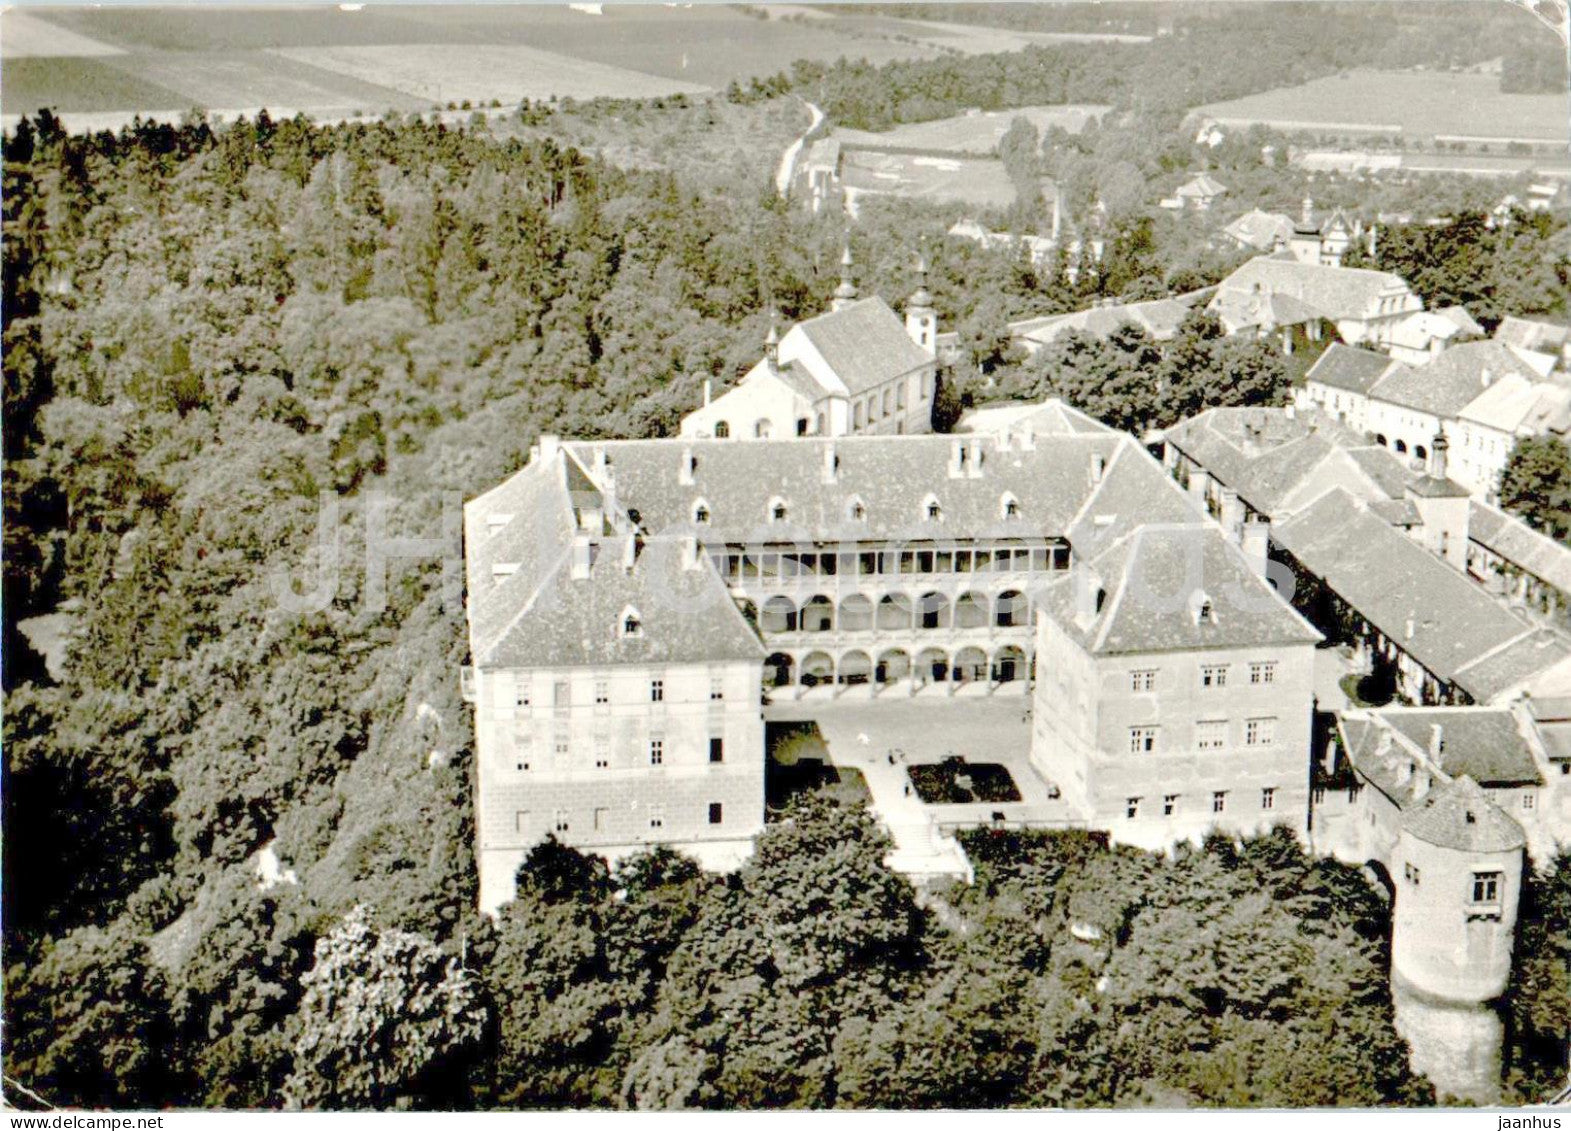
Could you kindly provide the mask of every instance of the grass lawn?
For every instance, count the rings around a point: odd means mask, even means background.
[[[1019,802],[1021,795],[1008,769],[998,763],[969,763],[959,758],[910,766],[908,772],[920,799],[926,804],[963,804],[977,802]]]
[[[853,768],[835,766],[829,762],[828,747],[814,722],[772,722],[766,724],[766,804],[770,810],[782,809],[793,796],[809,792],[822,792],[841,804],[850,805],[871,802],[871,793],[862,774]]]

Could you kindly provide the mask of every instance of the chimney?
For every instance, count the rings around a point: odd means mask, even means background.
[[[622,565],[624,572],[631,573],[635,566],[640,548],[639,538],[636,532],[630,531],[626,535],[623,550]]]
[[[1411,780],[1414,774],[1415,766],[1411,760],[1404,759],[1397,768],[1396,776],[1398,784],[1405,784]]]
[[[1075,604],[1075,622],[1083,630],[1088,628],[1100,612],[1105,602],[1106,590],[1102,580],[1089,568],[1082,565],[1077,568],[1072,583],[1074,587],[1073,595]]]
[[[1267,567],[1270,524],[1255,517],[1244,524],[1242,540],[1242,551],[1252,570],[1264,580],[1267,575]]]
[[[1302,205],[1302,223],[1306,228],[1313,224],[1313,202],[1311,197],[1306,196],[1303,200]]]
[[[1436,723],[1431,726],[1429,749],[1429,754],[1432,760],[1438,765],[1444,749],[1444,736],[1443,725]]]
[[[948,467],[948,477],[952,479],[961,478],[965,475],[966,456],[965,441],[957,438],[952,441],[950,461]]]
[[[691,447],[683,447],[679,469],[679,484],[685,486],[693,485],[697,462]]]
[[[1481,381],[1482,387],[1487,388],[1492,384],[1494,377],[1490,369],[1486,366],[1481,369]]]
[[[1411,641],[1414,635],[1416,627],[1415,619],[1410,616],[1406,619],[1405,628],[1405,640]]]
[[[698,569],[701,559],[698,540],[695,535],[683,536],[682,543],[681,565],[683,570],[690,571]]]
[[[703,404],[705,408],[710,405],[712,397],[712,379],[706,376],[703,381]]]
[[[1433,478],[1444,480],[1447,476],[1449,441],[1443,429],[1435,437],[1432,444],[1430,466],[1430,473]]]
[[[559,438],[553,434],[541,434],[538,439],[538,449],[541,461],[545,463],[553,462],[558,454],[560,446]]]
[[[1412,792],[1413,800],[1419,800],[1425,797],[1432,787],[1433,783],[1433,775],[1426,771],[1416,775]]]
[[[1035,451],[1034,432],[1028,424],[1018,434],[1020,450],[1025,451]]]
[[[967,473],[969,478],[981,478],[983,474],[984,452],[983,437],[978,435],[971,438],[969,444],[970,449]]]
[[[609,463],[606,451],[602,445],[595,445],[593,452],[593,464],[594,476],[597,481],[603,482],[607,479],[609,472]]]
[[[771,320],[765,343],[765,359],[768,370],[772,374],[778,372],[779,362],[778,350],[779,342],[779,337],[774,318],[775,314],[771,313]]]
[[[823,451],[821,475],[821,482],[828,484],[836,483],[838,479],[839,456],[836,452],[834,444],[831,442],[824,445]]]
[[[1101,483],[1106,469],[1106,458],[1100,453],[1093,453],[1090,462],[1090,478],[1093,485]]]
[[[1286,419],[1291,420],[1296,419],[1296,405],[1290,402],[1284,407],[1284,415]]]
[[[572,580],[588,580],[590,572],[593,561],[593,543],[586,535],[576,535],[572,541],[570,576]]]

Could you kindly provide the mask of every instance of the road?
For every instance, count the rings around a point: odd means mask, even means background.
[[[794,175],[796,161],[808,138],[824,119],[824,114],[818,106],[804,100],[804,104],[812,115],[812,121],[808,129],[789,146],[782,156],[776,178],[777,193],[783,198],[788,194]]]

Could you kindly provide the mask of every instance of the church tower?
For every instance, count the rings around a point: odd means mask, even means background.
[[[841,259],[841,280],[835,291],[831,304],[831,311],[840,311],[846,309],[856,301],[858,294],[853,278],[853,263],[849,241],[847,239]]]
[[[936,310],[933,305],[933,299],[926,286],[927,278],[927,265],[924,255],[918,262],[918,288],[907,300],[905,314],[905,328],[911,339],[931,357],[935,357],[937,352]]]

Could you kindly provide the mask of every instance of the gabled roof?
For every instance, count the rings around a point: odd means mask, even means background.
[[[1308,303],[1289,294],[1224,290],[1218,294],[1210,308],[1221,319],[1229,334],[1250,327],[1263,327],[1267,329],[1298,325],[1326,320],[1327,315]]]
[[[1437,308],[1433,313],[1453,323],[1464,336],[1480,336],[1484,334],[1484,329],[1462,305],[1451,305],[1445,307]]]
[[[1106,655],[1169,651],[1222,650],[1262,645],[1313,644],[1323,638],[1252,569],[1239,550],[1213,524],[1191,521],[1186,523],[1141,525],[1044,590],[1038,605],[1057,620],[1068,634],[1093,654]],[[1209,601],[1215,616],[1210,621],[1197,616],[1201,603]],[[1092,577],[1105,594],[1098,611]]]
[[[1408,745],[1431,760],[1450,777],[1468,775],[1487,789],[1537,784],[1543,781],[1532,751],[1511,709],[1496,707],[1395,707],[1367,712],[1370,717],[1390,729]],[[1439,751],[1433,750],[1437,734],[1438,727]]]
[[[1287,294],[1306,302],[1333,320],[1361,319],[1376,313],[1379,298],[1384,295],[1412,293],[1405,281],[1392,273],[1301,262],[1286,252],[1277,255],[1258,256],[1239,267],[1220,284],[1220,292],[1239,291],[1252,292],[1257,282],[1268,292]]]
[[[794,357],[795,337],[799,335],[806,339],[851,396],[858,395],[895,378],[932,365],[933,361],[907,334],[901,321],[881,297],[873,296],[854,303],[839,311],[832,311],[798,323],[783,337],[780,348],[782,361]]]
[[[1537,673],[1561,662],[1571,650],[1551,633],[1545,634],[1502,606],[1470,580],[1403,533],[1371,513],[1343,490],[1334,488],[1300,512],[1273,525],[1272,537],[1381,633],[1439,679],[1460,688],[1476,702],[1487,703]]]
[[[1507,315],[1495,329],[1494,340],[1517,348],[1539,352],[1557,353],[1571,337],[1571,326]]]
[[[1227,191],[1226,187],[1206,173],[1201,172],[1177,189],[1177,196],[1215,196],[1223,194]]]
[[[1157,340],[1168,340],[1175,336],[1192,309],[1213,292],[1207,289],[1171,297],[1131,303],[1112,302],[1078,311],[1009,323],[1010,336],[1045,346],[1072,329],[1100,338],[1107,338],[1122,326],[1132,324],[1144,330]]]
[[[1513,373],[1532,378],[1534,372],[1502,344],[1487,340],[1459,344],[1451,347],[1423,366],[1394,368],[1382,376],[1369,391],[1371,398],[1445,418],[1455,417],[1494,381]]]
[[[989,404],[968,411],[961,418],[956,431],[977,434],[1006,432],[1013,433],[1029,433],[1038,436],[1112,432],[1111,428],[1058,398],[1050,397],[1039,403],[1005,402]]]
[[[1536,531],[1520,520],[1491,505],[1476,500],[1470,502],[1468,536],[1483,548],[1571,597],[1571,548]]]
[[[1285,243],[1293,234],[1294,221],[1284,213],[1270,213],[1254,208],[1225,226],[1224,233],[1240,244],[1265,252],[1271,251],[1279,240]]]
[[[1571,386],[1535,380],[1513,373],[1493,381],[1458,413],[1458,418],[1509,434],[1534,435],[1550,432],[1564,435],[1571,427]]]
[[[1389,341],[1393,345],[1416,350],[1428,350],[1435,339],[1446,343],[1462,334],[1463,330],[1458,321],[1444,316],[1438,312],[1414,311],[1392,326],[1389,333]]]
[[[1314,382],[1345,391],[1367,395],[1379,378],[1394,367],[1401,364],[1385,354],[1340,343],[1332,343],[1305,375],[1306,382]]]

